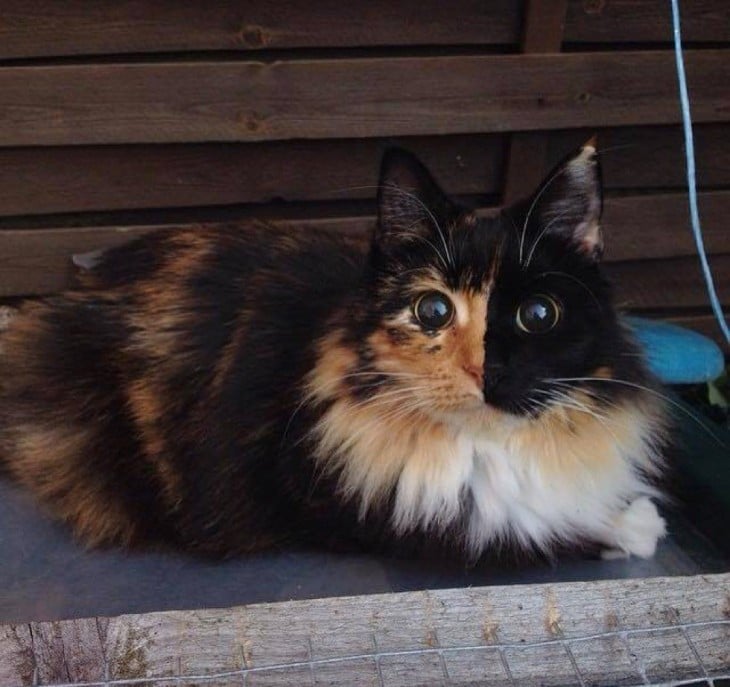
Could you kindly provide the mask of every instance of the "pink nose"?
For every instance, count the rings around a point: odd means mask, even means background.
[[[464,371],[474,380],[480,390],[483,386],[483,368],[480,366],[469,364],[464,364],[463,367]]]

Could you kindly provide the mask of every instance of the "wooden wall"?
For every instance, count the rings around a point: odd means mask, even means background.
[[[529,192],[549,166],[597,130],[603,151],[609,269],[616,278],[621,303],[632,309],[683,322],[716,336],[688,224],[682,138],[667,0],[371,0],[367,3],[327,0],[177,2],[173,0],[0,0],[0,297],[56,292],[71,282],[70,254],[113,245],[163,225],[262,217],[291,224],[293,232],[322,222],[344,231],[361,231],[372,223],[374,188],[380,154],[387,143],[399,142],[420,154],[449,191],[489,209]],[[696,130],[701,210],[711,261],[723,302],[730,307],[730,242],[726,218],[730,215],[730,4],[725,0],[683,0],[682,5],[687,70]]]

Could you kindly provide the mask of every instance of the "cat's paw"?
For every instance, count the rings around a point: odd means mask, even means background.
[[[664,520],[660,515],[654,503],[647,497],[642,497],[635,500],[616,518],[614,528],[607,542],[611,548],[602,552],[602,558],[607,559],[626,557],[633,554],[642,558],[649,558],[653,556],[656,550],[657,543],[666,533],[666,525]]]

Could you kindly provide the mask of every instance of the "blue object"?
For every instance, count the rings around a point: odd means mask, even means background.
[[[696,332],[668,323],[636,317],[625,317],[624,320],[632,330],[646,354],[650,370],[665,384],[694,384],[710,381],[720,376],[724,369],[724,357],[722,351],[714,341]]]
[[[691,226],[702,268],[708,294],[713,310],[726,341],[730,344],[730,329],[724,315],[717,293],[705,250],[698,209],[695,172],[695,157],[691,115],[681,41],[680,17],[678,0],[671,0],[674,46],[685,141],[686,166],[689,198]]]

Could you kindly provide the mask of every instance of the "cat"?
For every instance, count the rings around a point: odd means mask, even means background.
[[[661,497],[662,447],[667,437],[665,411],[636,344],[620,321],[600,266],[602,194],[598,156],[593,139],[561,162],[532,196],[488,219],[450,200],[420,161],[401,148],[385,153],[379,175],[377,224],[370,241],[324,231],[283,231],[263,225],[161,230],[106,252],[77,289],[24,305],[0,341],[0,464],[9,476],[29,489],[88,546],[169,547],[205,556],[233,556],[289,544],[396,552],[432,551],[471,560],[500,547],[547,552],[564,545],[596,544],[610,554],[651,557],[666,527],[652,499]]]

